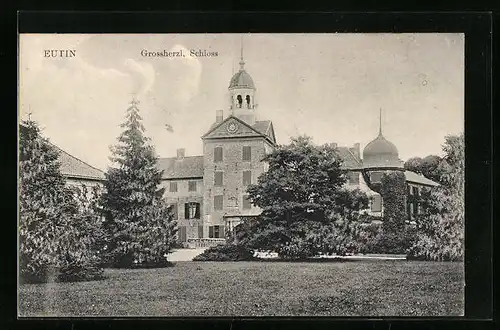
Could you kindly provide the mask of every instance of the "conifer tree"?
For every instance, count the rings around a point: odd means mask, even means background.
[[[20,208],[19,212],[20,250],[20,277],[23,282],[42,282],[50,280],[57,280],[68,281],[93,279],[102,277],[102,270],[98,266],[99,261],[88,242],[95,228],[88,228],[87,222],[78,221],[81,216],[77,191],[67,186],[65,180],[60,171],[59,155],[57,149],[41,136],[40,130],[34,121],[29,120],[23,122],[20,127],[19,156],[20,169],[19,192]]]
[[[163,198],[164,188],[160,187],[162,172],[157,167],[157,159],[154,148],[144,134],[145,131],[136,101],[133,101],[127,111],[126,120],[121,126],[124,130],[118,138],[118,144],[110,149],[113,155],[111,159],[116,166],[109,169],[106,175],[106,191],[102,196],[102,205],[106,217],[105,226],[109,239],[107,246],[109,261],[116,266],[125,267],[130,267],[135,264],[154,265],[162,266],[167,264],[166,255],[170,252],[175,240],[176,225],[169,207]]]

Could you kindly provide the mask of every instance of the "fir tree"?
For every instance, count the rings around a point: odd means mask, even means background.
[[[35,282],[41,282],[51,280],[84,280],[97,278],[101,276],[102,271],[98,266],[98,261],[92,258],[91,246],[87,242],[87,238],[92,236],[93,228],[83,227],[78,219],[81,215],[76,191],[68,187],[60,171],[59,155],[57,149],[41,136],[39,128],[34,121],[27,120],[20,127],[19,155],[20,169],[19,191],[20,209],[19,213],[20,247],[20,276],[22,281]],[[72,275],[66,276],[69,271]]]
[[[167,265],[166,255],[171,251],[175,238],[176,224],[168,206],[163,198],[164,188],[160,188],[162,173],[157,167],[157,159],[153,147],[148,143],[149,139],[145,137],[137,102],[133,101],[127,111],[126,122],[120,126],[125,129],[118,138],[118,144],[110,149],[114,155],[110,158],[117,166],[109,169],[106,175],[106,191],[102,196],[102,204],[106,218],[105,227],[109,237],[109,243],[107,249],[111,264],[127,268],[137,263],[151,265]]]

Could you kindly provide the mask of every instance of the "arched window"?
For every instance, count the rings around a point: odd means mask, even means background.
[[[250,105],[250,101],[251,99],[249,95],[246,95],[246,98],[247,108],[251,109],[249,108],[251,108]]]
[[[237,98],[237,107],[240,108],[242,107],[242,104],[243,100],[241,95],[238,95]]]

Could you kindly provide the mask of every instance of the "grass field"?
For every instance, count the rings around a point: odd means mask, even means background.
[[[206,262],[179,262],[173,267],[160,269],[106,270],[108,278],[101,281],[73,283],[22,284],[19,291],[19,316],[230,316],[234,315],[257,316],[321,315],[326,316],[430,316],[463,315],[463,263],[451,263],[395,261],[347,261],[343,262],[231,262],[224,263]]]

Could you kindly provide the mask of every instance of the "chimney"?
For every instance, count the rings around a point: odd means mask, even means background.
[[[177,149],[177,159],[181,160],[182,159],[185,157],[185,149],[183,148],[179,148],[181,149]]]
[[[360,143],[355,143],[351,149],[350,147],[350,151],[354,154],[352,155],[355,155],[358,160],[360,160]]]
[[[221,123],[223,120],[223,110],[217,110],[216,113],[216,123]]]

